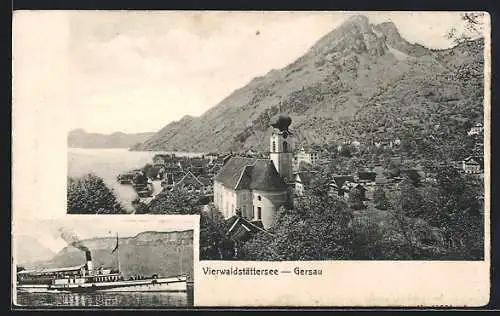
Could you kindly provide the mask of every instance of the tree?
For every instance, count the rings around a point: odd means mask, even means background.
[[[199,214],[202,206],[200,200],[201,196],[199,194],[180,189],[175,189],[171,191],[164,190],[153,198],[149,205],[148,209],[149,213],[154,214]]]
[[[352,157],[355,150],[353,146],[346,144],[345,144],[341,146],[340,155],[348,158]]]
[[[390,205],[388,198],[387,198],[384,190],[381,186],[377,186],[375,190],[374,191],[373,196],[374,204],[377,209],[383,210],[387,210]]]
[[[400,176],[401,170],[401,164],[399,161],[395,160],[390,160],[390,161],[386,169],[387,169],[388,176],[392,177],[396,177]]]
[[[482,205],[480,201],[483,189],[481,183],[476,183],[462,175],[455,169],[451,167],[443,167],[438,170],[438,194],[436,208],[432,214],[433,215],[429,220],[435,225],[440,228],[443,233],[451,258],[465,258],[474,260],[481,259],[484,255],[484,217],[482,211]]]
[[[404,216],[417,217],[423,214],[422,199],[419,193],[413,183],[409,178],[406,178],[399,184],[400,188],[400,192],[398,200],[399,205],[398,206]]]
[[[158,176],[160,172],[161,167],[150,165],[152,164],[146,164],[142,169],[143,172],[146,177],[150,179],[157,179]]]
[[[219,260],[232,258],[232,251],[234,248],[232,241],[228,239],[225,233],[227,229],[225,225],[225,221],[221,212],[212,204],[210,204],[207,211],[202,211],[200,217],[200,260]]]
[[[348,199],[349,205],[352,209],[356,210],[360,210],[365,208],[364,202],[365,198],[365,193],[364,188],[360,186],[356,186],[350,190]]]
[[[141,184],[146,185],[148,182],[148,178],[145,174],[145,173],[138,172],[134,175],[133,179],[133,183],[136,184]]]
[[[383,260],[403,258],[398,252],[401,244],[403,244],[395,234],[391,234],[389,228],[383,225],[375,218],[373,211],[362,212],[353,222],[353,255],[352,260]]]
[[[462,30],[460,31],[455,27],[450,30],[446,36],[447,38],[452,40],[457,44],[472,40],[483,36],[484,23],[483,19],[484,13],[469,13],[461,13],[462,25]]]
[[[270,245],[273,241],[273,236],[267,233],[259,232],[253,236],[240,247],[239,260],[253,260],[270,261],[277,260],[279,257],[279,255],[273,251],[275,251],[273,247],[270,247]]]
[[[307,195],[297,203],[296,209],[292,210],[282,208],[278,211],[276,223],[269,231],[272,235],[258,234],[242,246],[242,253],[246,259],[253,260],[336,260],[348,259],[352,257],[352,231],[351,227],[352,213],[345,203],[341,201],[328,196],[321,196]]]
[[[452,28],[446,35],[447,38],[454,41],[457,45],[468,49],[469,51],[474,52],[479,56],[483,56],[484,46],[484,17],[486,16],[482,12],[478,13],[461,13],[462,25],[457,28]],[[484,76],[483,59],[479,62],[465,63],[457,65],[453,70],[453,74],[456,79],[466,82],[466,90],[469,95],[477,95],[478,97],[482,97],[482,89],[484,82],[483,78]]]
[[[144,214],[149,213],[149,210],[148,205],[143,202],[138,198],[135,198],[131,203],[135,210],[135,214]]]
[[[104,182],[103,179],[93,174],[88,174],[80,178],[75,178],[69,177],[67,187],[67,214],[115,214],[126,213],[117,200],[112,190],[109,189]]]

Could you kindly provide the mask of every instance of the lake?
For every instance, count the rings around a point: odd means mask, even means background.
[[[120,185],[117,181],[117,176],[121,173],[142,167],[148,163],[152,163],[152,159],[155,155],[160,153],[164,154],[173,152],[142,152],[130,151],[124,148],[102,149],[72,148],[68,148],[68,176],[73,177],[79,177],[91,172],[104,179],[105,183],[114,191],[118,199],[126,210],[132,212],[133,208],[130,202],[137,197],[136,193],[130,185]],[[175,152],[176,156],[187,156],[191,157],[200,156],[204,153],[197,153]]]
[[[26,292],[21,292],[17,293],[17,305],[28,307],[133,307],[182,307],[193,306],[193,288],[188,286],[188,292],[182,292],[140,293],[75,293],[43,292],[34,293]]]

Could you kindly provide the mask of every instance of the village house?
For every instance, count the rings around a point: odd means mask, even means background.
[[[152,161],[154,166],[162,166],[166,165],[170,163],[175,163],[175,159],[173,156],[166,154],[157,154],[153,157]]]
[[[263,233],[272,236],[272,234],[265,230],[263,226],[261,221],[252,221],[245,219],[242,215],[240,210],[237,210],[235,215],[226,220],[225,224],[226,232],[225,234],[232,243],[230,253],[233,258],[238,258],[239,252],[242,244],[248,240],[254,235],[258,233]]]
[[[186,190],[189,192],[193,192],[197,193],[204,194],[210,193],[211,189],[209,183],[202,181],[190,171],[187,171],[183,177],[177,182],[174,184],[173,189],[181,189]]]
[[[204,155],[204,157],[209,160],[210,165],[211,164],[215,161],[216,161],[219,156],[217,153],[213,153],[211,152]]]
[[[305,192],[306,188],[309,188],[311,180],[313,176],[313,172],[303,171],[304,172],[300,172],[296,173],[295,178],[295,194],[298,196],[303,196]]]
[[[384,140],[380,140],[373,142],[373,144],[376,148],[391,149],[400,145],[401,142],[399,138],[397,138],[393,140],[388,139]]]
[[[426,178],[425,174],[421,169],[417,169],[413,168],[414,169],[402,169],[400,173],[402,178],[404,179],[406,178],[412,181],[413,186],[420,186],[421,182]]]
[[[358,184],[362,185],[366,192],[366,197],[371,198],[375,189],[376,185],[376,179],[377,173],[373,171],[358,171],[356,175],[355,182]]]
[[[374,171],[376,175],[375,178],[375,184],[378,186],[384,186],[386,185],[388,181],[385,174],[385,168],[381,165],[375,165],[373,168],[373,173]]]
[[[292,201],[289,192],[289,183],[293,183],[292,162],[292,147],[288,131],[288,126],[292,120],[288,117],[280,116],[277,123],[273,128],[270,140],[270,159],[242,157],[230,157],[214,178],[214,203],[227,220],[236,214],[237,210],[241,212],[242,217],[251,221],[261,221],[264,229],[270,228],[274,223],[277,210],[282,206]]]
[[[329,183],[331,193],[339,197],[345,197],[346,192],[348,192],[350,188],[350,183],[354,183],[354,177],[350,175],[341,175],[337,176],[334,176],[330,184]]]
[[[204,185],[204,189],[203,190],[205,194],[213,194],[213,181],[212,177],[210,177],[202,175],[202,176],[197,177],[200,182]]]
[[[462,169],[465,173],[472,174],[477,174],[482,172],[483,167],[483,163],[481,157],[479,157],[469,156],[462,161]]]
[[[362,205],[364,201],[368,200],[366,194],[368,190],[367,189],[364,185],[356,183],[352,183],[351,185],[348,185],[349,189],[344,193],[345,198],[348,199],[350,194],[355,191],[359,192],[360,196],[360,201]]]
[[[293,161],[293,170],[299,171],[300,164],[303,162],[311,165],[315,165],[318,163],[319,157],[319,153],[315,151],[308,151],[308,152],[303,148],[305,147],[301,147],[301,149],[296,153],[295,153]]]
[[[185,173],[182,169],[182,168],[177,165],[171,165],[173,166],[169,166],[163,167],[163,176],[162,187],[169,189],[173,188],[174,185],[184,177]]]
[[[262,222],[258,221],[250,221],[241,216],[241,212],[238,211],[236,214],[228,219],[225,224],[227,228],[226,234],[233,242],[237,243],[246,241],[254,234],[260,232],[266,232],[263,227]]]
[[[356,182],[363,183],[369,185],[373,185],[375,184],[375,180],[377,175],[376,172],[370,171],[358,171],[355,178]]]
[[[467,132],[468,136],[477,135],[481,135],[479,134],[483,133],[484,128],[482,123],[477,123]]]

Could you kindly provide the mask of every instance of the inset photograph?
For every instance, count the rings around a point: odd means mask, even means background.
[[[137,216],[132,217],[82,216],[75,215],[65,219],[21,220],[15,223],[13,240],[14,262],[16,273],[13,289],[14,302],[17,306],[34,307],[46,307],[50,306],[73,307],[182,307],[193,305],[193,236],[198,217],[186,217],[182,219],[162,216],[151,219]]]

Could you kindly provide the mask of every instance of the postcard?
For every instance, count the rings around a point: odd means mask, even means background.
[[[191,294],[181,299],[145,297],[143,305],[217,307],[248,307],[483,306],[490,300],[490,99],[491,53],[490,18],[488,12],[393,12],[123,11],[17,11],[13,21],[13,202],[15,219],[40,221],[47,230],[61,221],[74,221],[71,229],[91,252],[88,257],[84,247],[46,230],[61,245],[43,258],[45,263],[32,266],[30,249],[45,250],[41,246],[22,247],[17,267],[17,289],[32,288],[33,279],[43,277],[42,292],[69,289],[119,288],[129,281],[132,288],[153,287],[174,277],[184,290],[190,279],[182,278],[184,271],[157,260],[157,251],[123,250],[120,264],[139,267],[122,273],[113,257],[113,246],[137,243],[143,234],[155,234],[157,228],[126,228],[125,222],[146,219],[148,223],[164,221],[169,232],[179,218],[195,218],[197,234],[190,233],[189,267],[196,282]],[[98,298],[58,293],[50,299],[51,304],[113,305],[125,307],[124,297],[103,296]],[[20,239],[42,241],[41,229]],[[101,239],[107,244],[102,253],[91,246]],[[43,299],[21,297],[17,299],[42,303]],[[100,260],[89,269],[89,258]],[[126,303],[143,302],[132,296]],[[81,217],[93,219],[78,225]]]

